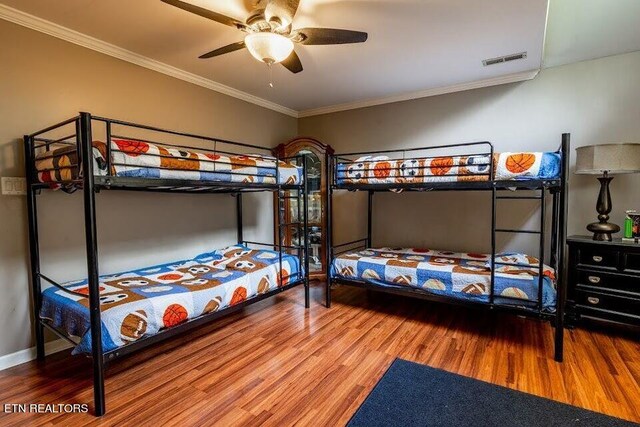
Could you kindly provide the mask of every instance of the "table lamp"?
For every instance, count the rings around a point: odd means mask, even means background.
[[[613,178],[611,175],[626,173],[635,173],[640,172],[640,144],[630,143],[621,143],[619,144],[605,144],[581,147],[577,148],[576,174],[603,174],[598,179],[601,185],[596,207],[599,221],[589,224],[586,228],[593,233],[593,240],[602,241],[612,241],[612,234],[620,231],[620,226],[608,222],[612,206],[609,184]]]

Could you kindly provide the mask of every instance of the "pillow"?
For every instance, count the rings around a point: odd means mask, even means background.
[[[496,270],[497,273],[519,274],[525,274],[534,276],[538,276],[539,272],[539,259],[535,257],[520,253],[507,252],[496,254],[495,261],[502,263],[497,265]],[[553,268],[543,264],[543,275],[555,281],[555,272]],[[489,260],[485,263],[485,267],[491,269],[493,261]]]
[[[363,156],[353,161],[353,163],[368,162],[380,161],[389,160],[389,156]]]
[[[512,265],[527,265],[531,267],[538,267],[539,261],[537,258],[527,255],[519,253],[507,252],[496,254],[496,261],[507,264]],[[492,261],[488,260],[485,265],[487,268],[491,268]]]

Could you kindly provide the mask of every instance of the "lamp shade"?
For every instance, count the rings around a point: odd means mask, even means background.
[[[640,172],[640,144],[632,143],[621,143],[617,144],[605,144],[581,147],[576,149],[577,156],[576,165],[576,174],[603,174],[605,171],[611,174],[634,173]]]
[[[250,34],[245,37],[245,43],[251,55],[258,60],[270,64],[278,63],[287,59],[292,52],[294,48],[293,42],[289,39],[281,35],[268,32],[260,32]]]

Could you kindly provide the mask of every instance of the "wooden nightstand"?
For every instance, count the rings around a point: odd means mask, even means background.
[[[566,239],[569,246],[569,269],[567,315],[569,324],[578,322],[581,317],[640,326],[640,244],[622,242],[620,238],[609,242],[594,241],[589,236],[573,236]]]

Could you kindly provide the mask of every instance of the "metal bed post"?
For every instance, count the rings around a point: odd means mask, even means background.
[[[34,177],[34,156],[33,138],[26,134],[23,139],[25,152],[27,191],[28,228],[29,236],[30,260],[33,306],[33,317],[35,336],[37,355],[37,360],[43,361],[45,357],[43,326],[39,315],[42,302],[40,272],[39,243],[38,232],[36,190],[33,189]]]
[[[333,164],[334,156],[327,153],[326,156],[326,166],[327,196],[326,204],[327,209],[325,237],[326,251],[326,267],[327,271],[326,280],[326,307],[330,309],[331,303],[331,275],[332,251],[333,253],[332,244],[332,230],[333,228],[332,223],[333,207],[332,209],[333,187]]]
[[[279,172],[280,155],[277,153],[275,162],[276,166],[275,175],[275,181],[277,185],[277,208],[278,216],[277,221],[278,243],[278,272],[279,282],[276,286],[282,286],[284,279],[282,272],[283,272],[282,263],[282,257],[284,234],[283,228],[284,224],[284,198],[285,194],[280,183],[280,170]]]
[[[82,112],[76,126],[81,149],[78,154],[81,162],[83,178],[84,208],[85,232],[86,244],[90,314],[94,396],[94,408],[96,416],[101,416],[105,414],[104,365],[102,343],[99,285],[98,254],[94,180],[93,175],[93,156],[91,118],[89,113]]]
[[[112,149],[111,145],[112,141],[112,122],[109,120],[105,121],[106,139],[106,152],[107,160],[106,158],[107,171],[107,175],[111,175],[112,171]]]
[[[310,307],[309,269],[310,265],[309,258],[309,243],[308,220],[308,159],[307,155],[303,155],[303,188],[302,186],[303,193],[302,195],[303,199],[303,226],[304,258],[304,265],[305,273],[304,277],[305,297],[305,309]],[[298,216],[298,222],[301,220]]]
[[[559,247],[558,251],[559,269],[557,288],[555,330],[555,360],[559,362],[563,362],[564,330],[564,314],[567,282],[566,253],[567,223],[568,205],[568,199],[567,195],[569,176],[570,134],[566,133],[562,135],[562,157],[560,195],[559,224]]]
[[[552,190],[552,220],[551,243],[551,254],[550,252],[552,267],[557,278],[558,270],[558,227],[559,203],[558,199],[559,194],[557,190]]]
[[[278,287],[282,285],[284,278],[282,274],[282,257],[284,234],[284,201],[283,203],[284,192],[279,184],[278,186],[277,192],[278,196],[278,220],[277,218],[278,224],[277,230],[278,232],[278,243],[279,273],[280,283],[278,283]]]
[[[298,236],[302,235],[301,234],[300,222],[302,217],[302,206],[303,202],[301,199],[301,192],[302,190],[299,185],[295,191],[296,193],[296,220],[298,223]],[[300,245],[300,239],[298,239],[298,245],[299,249],[298,250],[300,266],[304,266],[304,258],[305,254],[303,254],[303,250]],[[286,197],[292,197],[292,189]],[[304,169],[303,172],[304,175]],[[293,242],[290,243],[293,244]]]
[[[237,230],[237,238],[238,244],[242,244],[244,242],[243,233],[243,212],[242,195],[241,191],[236,194],[236,208]]]
[[[369,190],[368,195],[368,205],[367,228],[367,244],[369,248],[373,247],[372,242],[372,216],[373,198],[374,192]]]
[[[542,301],[543,297],[544,271],[545,245],[545,235],[546,229],[545,225],[546,221],[546,190],[544,185],[541,190],[540,200],[541,204],[540,210],[541,210],[539,242],[538,279],[538,311],[542,313],[543,306]]]
[[[490,288],[489,297],[490,307],[493,307],[494,303],[494,296],[496,260],[496,225],[497,219],[496,215],[497,205],[497,184],[495,180],[494,165],[494,149],[492,144],[490,144],[490,165],[489,178],[491,181],[492,208],[491,217],[491,260],[490,283]]]

